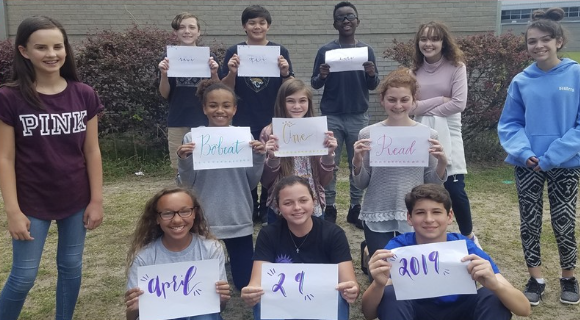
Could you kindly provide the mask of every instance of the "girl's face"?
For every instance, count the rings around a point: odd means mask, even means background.
[[[429,35],[430,28],[425,28],[422,33],[419,39],[419,48],[421,52],[424,56],[428,63],[433,63],[439,61],[442,55],[442,39],[438,36],[434,34]]]
[[[289,225],[302,225],[310,219],[313,213],[313,205],[314,207],[313,199],[307,187],[300,183],[296,183],[285,187],[279,191],[278,200],[278,209]]]
[[[381,101],[381,104],[384,108],[387,114],[389,119],[396,120],[405,120],[409,119],[409,113],[412,109],[414,100],[410,89],[406,87],[388,87]]]
[[[204,113],[208,118],[210,127],[222,127],[229,126],[234,115],[235,115],[237,108],[234,97],[233,97],[231,92],[223,89],[217,89],[207,93],[205,104],[203,108]]]
[[[200,35],[200,30],[198,27],[198,23],[196,18],[190,17],[192,18],[187,18],[182,20],[179,26],[179,30],[174,30],[174,33],[177,37],[181,45],[190,45],[188,46],[196,45],[197,40]]]
[[[286,97],[285,100],[286,114],[293,118],[302,118],[307,113],[309,106],[309,101],[305,91],[299,91],[295,93]]]
[[[542,31],[536,28],[527,29],[527,48],[528,52],[533,59],[538,62],[539,67],[543,69],[550,69],[559,63],[557,52],[562,47],[562,40],[551,38],[550,33]]]
[[[190,230],[193,226],[195,219],[196,212],[195,214],[194,204],[191,198],[188,194],[181,192],[166,194],[159,199],[157,205],[157,223],[161,228],[164,233],[164,241],[179,245],[179,244],[183,245],[190,240]],[[167,220],[162,218],[171,216],[173,214],[172,218]],[[190,212],[191,214],[187,216]]]
[[[43,74],[60,73],[60,68],[64,65],[66,56],[67,55],[64,43],[64,38],[62,33],[59,29],[56,28],[52,29],[41,29],[34,32],[29,37],[26,46],[19,46],[18,48],[21,55],[32,63],[36,74]]]

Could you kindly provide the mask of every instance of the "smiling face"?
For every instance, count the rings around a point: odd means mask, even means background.
[[[184,19],[180,22],[178,30],[174,30],[174,34],[177,36],[180,45],[191,46],[195,46],[198,39],[200,35],[200,31],[198,22],[196,18],[191,17]]]
[[[222,127],[229,126],[236,112],[237,108],[234,97],[233,98],[232,93],[224,89],[216,89],[207,93],[203,109],[204,114],[207,116],[210,127]]]
[[[313,199],[308,187],[300,183],[295,183],[285,187],[279,191],[277,200],[278,204],[278,208],[281,214],[287,222],[290,228],[297,227],[299,228],[311,226],[312,222],[311,218],[313,213],[314,204]]]
[[[164,233],[163,242],[168,249],[173,248],[183,248],[188,246],[191,240],[191,235],[190,230],[194,223],[196,214],[194,209],[193,215],[183,218],[179,214],[175,214],[171,220],[163,220],[158,214],[157,219],[157,223]],[[165,195],[158,199],[157,208],[158,213],[178,211],[194,207],[194,203],[189,195],[183,192],[178,192]]]
[[[56,28],[52,29],[41,29],[34,32],[29,37],[26,46],[20,46],[18,47],[20,54],[31,62],[37,74],[41,73],[43,74],[60,73],[60,69],[64,64],[67,55],[64,42],[64,37],[62,33],[59,29]]]
[[[410,120],[409,113],[413,107],[414,100],[410,89],[406,87],[388,87],[382,98],[381,103],[385,110],[388,116],[387,121],[392,124],[396,124],[405,122]]]
[[[288,117],[295,118],[303,118],[308,111],[309,105],[309,100],[307,95],[305,91],[299,91],[295,93],[286,97],[285,100],[286,113]]]
[[[356,12],[353,8],[348,6],[344,6],[337,9],[334,15],[334,22],[333,26],[339,33],[340,37],[349,37],[354,35],[358,26],[360,22]],[[351,21],[347,18],[353,16],[357,18]]]
[[[538,64],[541,69],[546,71],[557,65],[560,61],[557,55],[557,51],[561,48],[563,43],[562,39],[558,39],[552,38],[550,33],[536,28],[531,28],[527,30],[527,50],[530,55]]]
[[[443,42],[440,36],[427,27],[423,31],[419,38],[418,42],[419,49],[429,64],[430,63],[434,63],[440,60],[442,55],[442,46]]]
[[[418,199],[414,206],[411,214],[407,214],[407,223],[414,228],[417,242],[417,244],[422,244],[440,242],[446,242],[447,226],[451,224],[453,220],[453,212],[451,211],[448,213],[443,204],[429,199]]]
[[[265,45],[267,42],[266,36],[270,26],[265,18],[259,17],[250,19],[242,26],[247,35],[248,40],[248,44],[253,45]]]

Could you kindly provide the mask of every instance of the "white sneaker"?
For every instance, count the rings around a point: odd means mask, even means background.
[[[473,233],[472,232],[473,236],[470,240],[472,240],[479,249],[482,249],[482,247],[479,242],[477,236]]]

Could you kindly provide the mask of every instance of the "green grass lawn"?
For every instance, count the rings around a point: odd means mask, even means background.
[[[563,52],[562,56],[569,58],[578,62],[580,62],[580,52]]]

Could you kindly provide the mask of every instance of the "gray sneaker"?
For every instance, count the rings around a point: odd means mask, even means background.
[[[577,304],[580,302],[579,287],[578,282],[576,278],[572,277],[567,279],[561,278],[560,281],[561,289],[561,293],[560,302],[567,304]]]
[[[545,290],[546,284],[541,284],[537,282],[535,278],[532,277],[531,276],[526,285],[523,293],[529,301],[531,306],[535,306],[539,305],[542,296]]]

